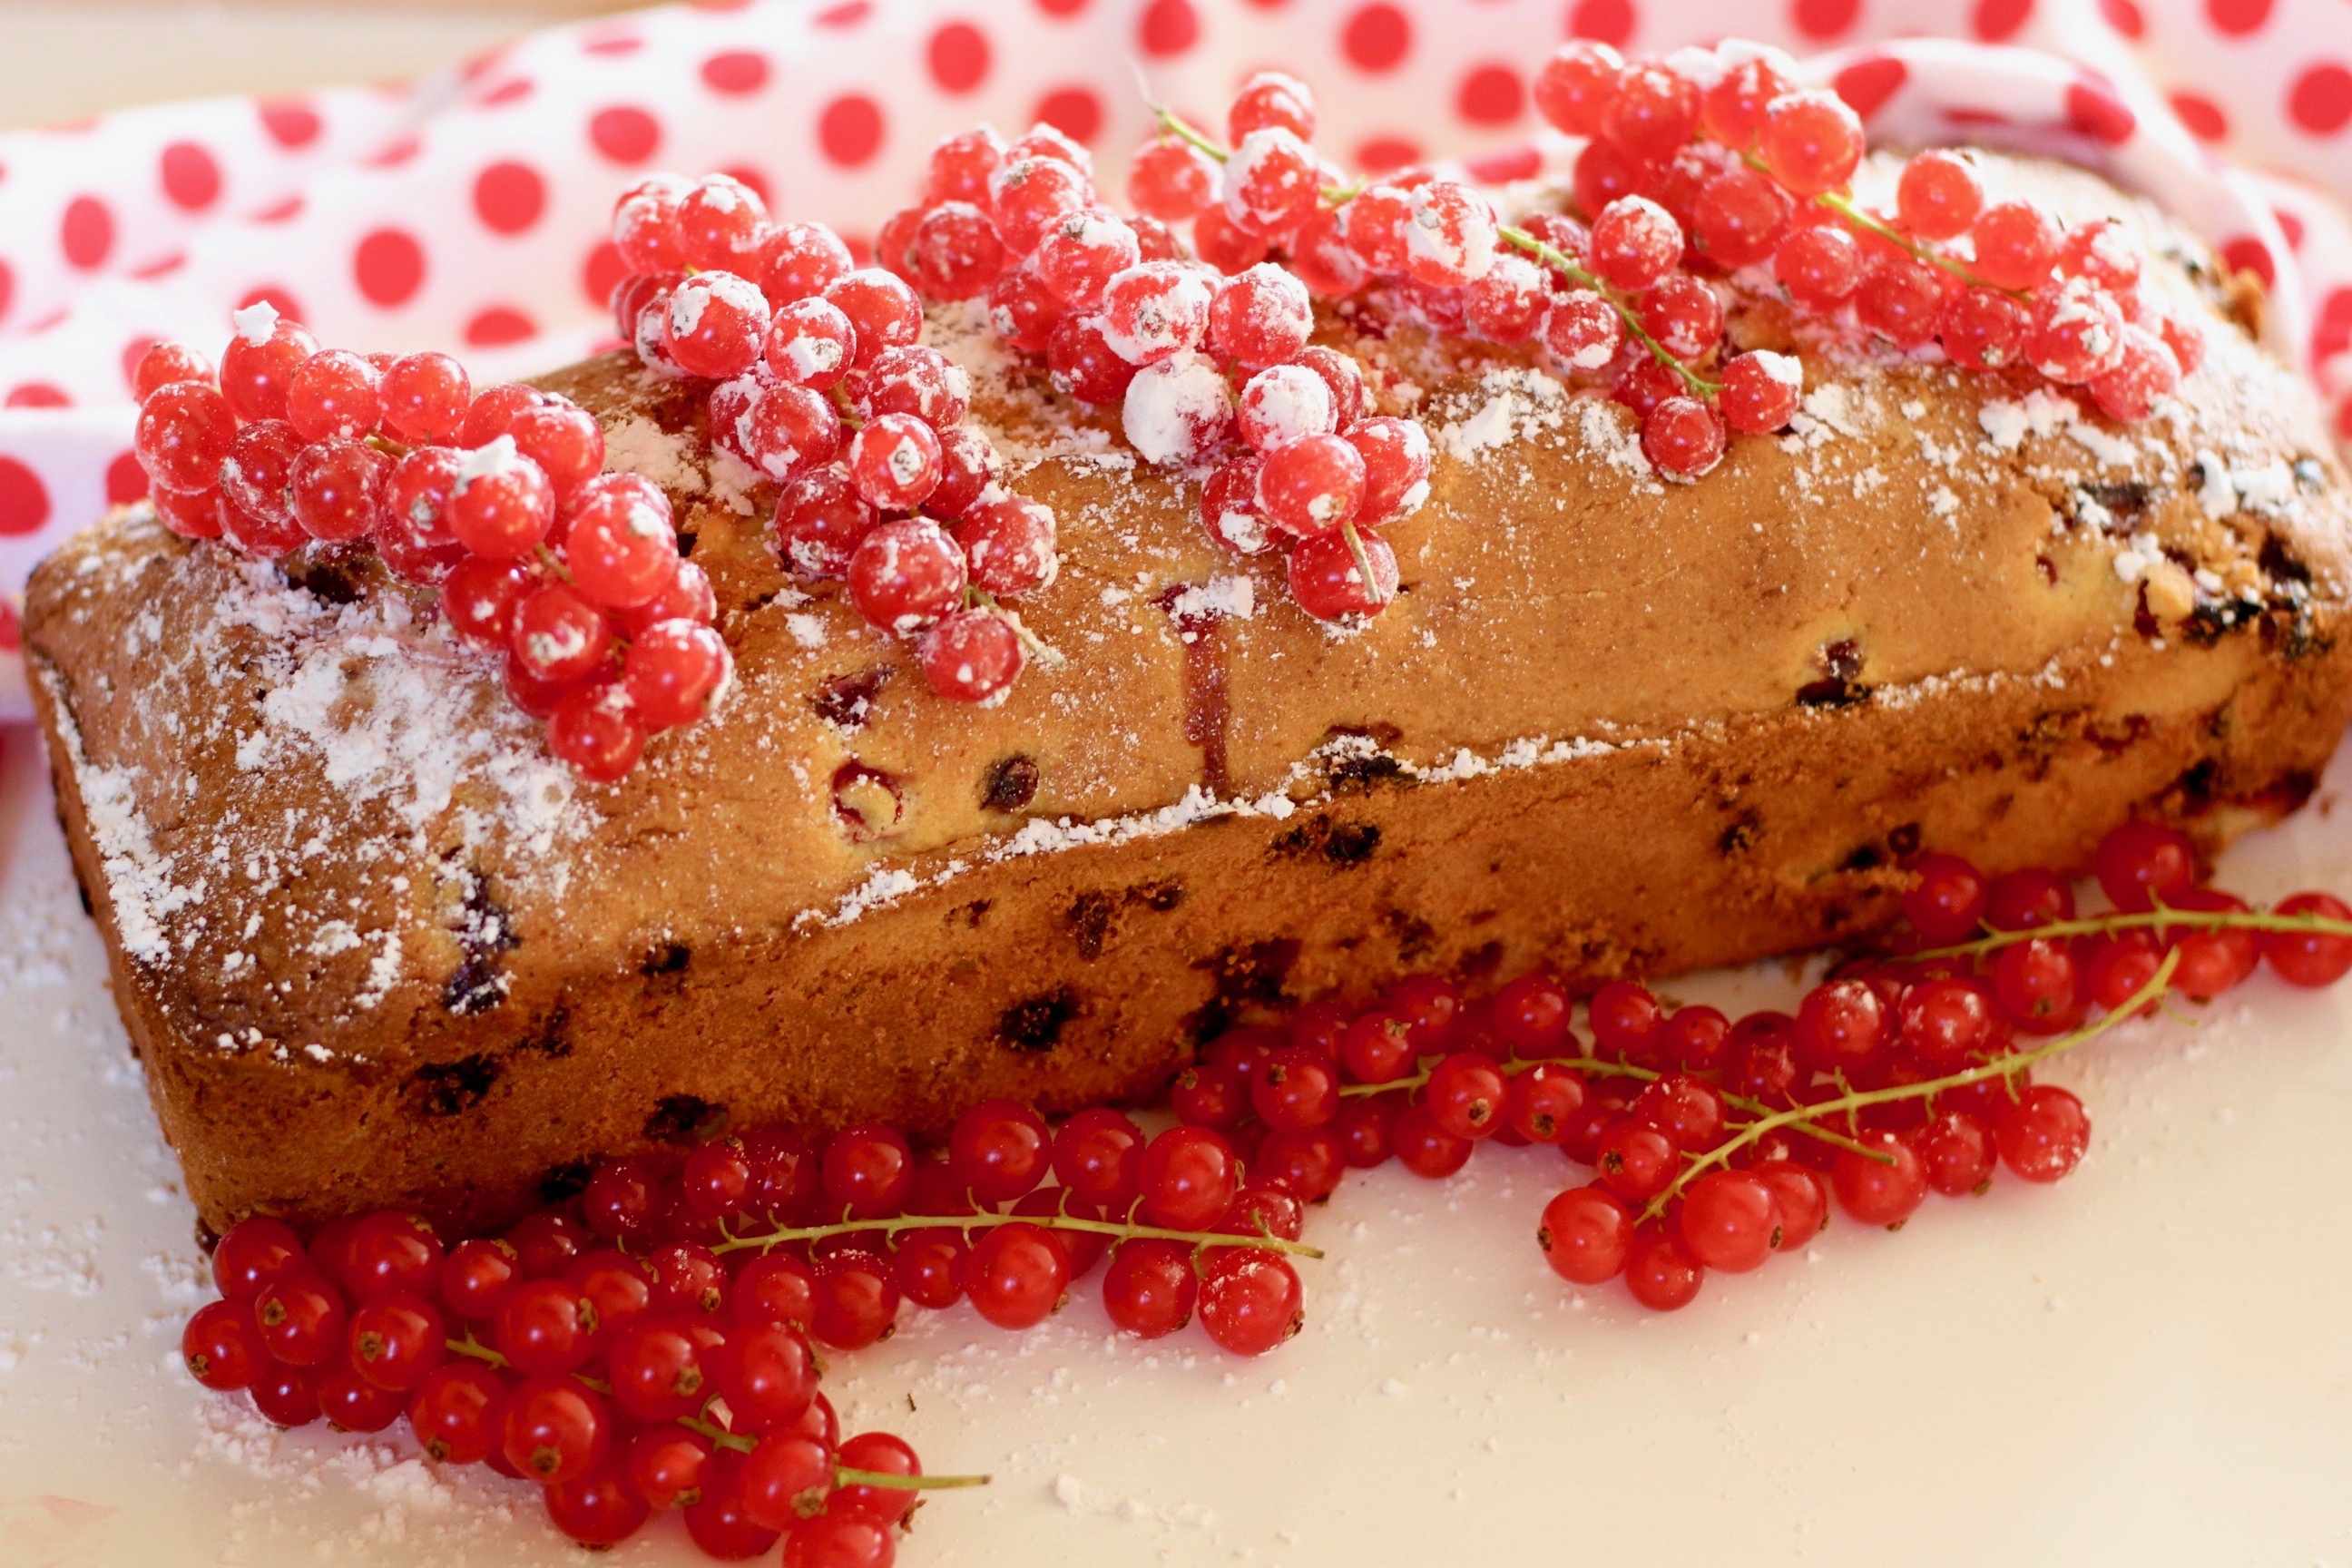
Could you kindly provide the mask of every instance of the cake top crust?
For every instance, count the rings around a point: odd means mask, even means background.
[[[1360,359],[1380,405],[1422,417],[1437,450],[1427,504],[1391,530],[1402,583],[1386,615],[1355,626],[1313,621],[1282,590],[1280,560],[1231,555],[1199,527],[1201,479],[1140,462],[1108,416],[1071,403],[981,330],[971,307],[936,307],[927,338],[972,375],[974,410],[1025,491],[1058,514],[1063,570],[1023,605],[1025,622],[1068,656],[983,710],[947,707],[927,692],[904,644],[866,627],[836,590],[790,579],[771,548],[772,486],[706,438],[699,399],[615,353],[543,378],[597,416],[608,465],[659,484],[716,592],[736,684],[712,719],[665,735],[619,785],[579,784],[499,691],[497,670],[368,557],[318,547],[274,564],[177,539],[136,506],[80,534],[39,571],[27,603],[27,651],[89,809],[120,941],[142,978],[219,1026],[218,1045],[356,1059],[403,1019],[461,1019],[497,1006],[520,969],[560,963],[562,950],[629,952],[722,936],[740,921],[719,870],[753,865],[795,925],[838,923],[963,865],[1176,829],[1230,812],[1286,814],[1368,764],[1433,781],[1559,761],[1777,709],[1895,701],[1937,681],[2045,679],[2062,654],[2137,639],[2211,639],[2333,616],[2352,584],[2346,483],[2308,389],[2256,342],[2258,299],[2166,218],[2084,173],[1988,157],[1989,178],[2024,182],[2068,216],[2116,216],[2146,236],[2158,286],[2207,327],[2206,360],[2154,420],[2119,427],[2033,377],[1958,373],[1932,351],[1899,357],[1780,307],[1761,276],[1723,282],[1733,343],[1796,354],[1810,390],[1784,436],[1743,440],[1698,484],[1668,483],[1643,457],[1631,414],[1517,352],[1436,338],[1365,307],[1325,313],[1317,338]]]

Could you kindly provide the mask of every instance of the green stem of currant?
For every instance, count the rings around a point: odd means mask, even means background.
[[[1535,1060],[1513,1059],[1496,1063],[1498,1070],[1510,1077],[1543,1065],[1571,1068],[1591,1077],[1619,1077],[1649,1083],[1664,1076],[1662,1072],[1633,1064],[1587,1056]],[[1806,1124],[1798,1126],[1795,1131],[1823,1142],[1864,1155],[1878,1163],[1892,1163],[1892,1156],[1832,1129]],[[1427,1068],[1384,1083],[1345,1085],[1339,1091],[1342,1096],[1368,1096],[1424,1088],[1433,1074]],[[1717,1089],[1726,1106],[1754,1118],[1774,1114],[1772,1108],[1761,1100]],[[1737,1131],[1747,1126],[1746,1122],[1728,1123],[1727,1131]]]
[[[1506,242],[1601,296],[1619,317],[1625,330],[1660,363],[1676,374],[1688,390],[1702,400],[1710,400],[1721,391],[1721,384],[1699,375],[1656,341],[1620,293],[1558,248],[1514,226],[1503,226],[1498,233]]]
[[[1044,1228],[1080,1231],[1119,1239],[1151,1239],[1184,1242],[1198,1249],[1235,1247],[1253,1247],[1318,1259],[1326,1257],[1319,1247],[1260,1234],[1255,1236],[1185,1231],[1139,1224],[1056,1214],[1029,1215],[984,1213],[961,1215],[910,1215],[845,1220],[825,1225],[777,1228],[769,1232],[738,1237],[726,1231],[710,1250],[719,1254],[756,1247],[763,1252],[795,1242],[810,1242],[849,1234],[893,1235],[917,1229],[972,1230],[1022,1222]]]
[[[1797,1126],[1811,1120],[1848,1115],[1878,1105],[1923,1099],[1998,1079],[2008,1080],[2034,1064],[2086,1044],[2137,1013],[2143,1005],[2162,996],[2180,960],[2178,952],[2168,953],[2155,973],[2133,995],[2094,1023],[2032,1048],[2009,1055],[1935,1079],[1873,1090],[1847,1091],[1832,1099],[1777,1112],[1748,1123],[1740,1132],[1693,1161],[1644,1207],[1638,1219],[1643,1223],[1657,1219],[1694,1180],[1712,1169],[1727,1164],[1730,1159],[1774,1129]]]
[[[1524,230],[1507,224],[1498,230],[1502,240],[1599,294],[1618,315],[1625,330],[1660,363],[1674,372],[1694,395],[1707,402],[1721,391],[1721,384],[1698,374],[1657,342],[1619,292],[1563,253]],[[1163,128],[1222,164],[1231,153],[1163,105],[1147,103]],[[1320,198],[1330,206],[1343,205],[1366,187],[1363,181],[1351,185],[1324,188]]]
[[[2028,298],[2030,290],[1993,285],[1976,273],[1964,260],[1934,249],[1867,211],[1844,192],[1822,192],[1810,198],[1812,204],[1839,215],[1850,224],[1899,247],[1916,258],[1954,275],[1973,287],[1990,289],[2021,300]],[[1751,150],[1741,153],[1742,160],[1751,168],[1770,177],[1772,173],[1763,159]]]
[[[1066,656],[1028,629],[1017,613],[1003,606],[988,590],[967,584],[967,607],[984,609],[1003,619],[1013,631],[1026,652],[1051,669],[1060,669],[1067,664]]]
[[[481,1361],[494,1367],[507,1369],[512,1367],[509,1358],[493,1348],[483,1345],[468,1331],[463,1339],[445,1339],[445,1346],[452,1353]],[[572,1375],[576,1382],[596,1393],[609,1395],[612,1391],[610,1383],[575,1371]]]
[[[1976,956],[2031,940],[2105,935],[2122,930],[2152,930],[2161,935],[2175,930],[2209,931],[2231,929],[2352,938],[2352,922],[2314,913],[2284,914],[2272,911],[2242,910],[2186,910],[2159,907],[2152,910],[2131,913],[2114,912],[2014,930],[1986,928],[1991,934],[1966,943],[1925,951],[1912,956],[1921,960]]]
[[[1360,536],[1352,521],[1342,521],[1340,530],[1356,568],[1365,585],[1366,592],[1375,608],[1384,606],[1392,595],[1381,592]]]
[[[888,1489],[961,1489],[990,1484],[993,1478],[989,1474],[943,1475],[907,1475],[862,1469],[836,1465],[834,1473],[834,1486],[859,1485]],[[746,1453],[755,1447],[757,1439],[730,1432],[710,1421],[695,1416],[678,1417],[676,1424],[709,1439],[714,1445]]]

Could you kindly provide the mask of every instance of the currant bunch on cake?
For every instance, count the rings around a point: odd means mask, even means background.
[[[731,668],[707,575],[680,554],[669,502],[658,487],[634,474],[604,474],[604,438],[594,419],[566,398],[514,383],[474,392],[465,368],[444,353],[365,356],[320,347],[310,332],[261,303],[240,311],[218,369],[180,344],[158,345],[137,366],[135,447],[158,518],[183,537],[220,541],[260,560],[368,544],[394,576],[437,593],[440,609],[458,640],[503,658],[506,689],[519,707],[546,722],[549,749],[586,779],[610,782],[633,769],[649,735],[703,717],[724,691]]]
[[[1913,154],[1899,172],[1892,211],[1872,212],[1851,191],[1866,147],[1859,116],[1832,91],[1798,89],[1795,62],[1778,50],[1740,41],[1630,65],[1605,44],[1576,41],[1557,50],[1532,85],[1536,106],[1558,130],[1587,140],[1573,166],[1574,204],[1589,221],[1586,264],[1647,310],[1665,307],[1661,342],[1706,312],[1686,283],[1654,301],[1675,257],[1701,276],[1762,267],[1788,301],[1814,317],[1832,317],[1900,352],[1939,346],[1951,363],[1973,371],[2028,368],[2062,385],[2084,387],[2103,412],[2122,423],[2144,420],[2203,359],[2200,328],[2141,289],[2146,249],[2130,227],[2108,218],[2064,227],[2045,205],[2027,196],[1993,200],[1966,152],[1934,148]],[[1719,407],[1732,428],[1770,428],[1748,401],[1758,387],[1736,384],[1726,364]],[[1615,395],[1641,409],[1652,393],[1622,376],[1659,377],[1637,360],[1623,366]]]
[[[777,487],[772,544],[784,568],[804,581],[842,581],[849,601],[870,626],[911,639],[929,686],[942,698],[981,704],[1002,700],[1033,652],[1056,659],[1004,605],[1051,583],[1059,566],[1053,510],[1003,488],[994,445],[967,421],[971,389],[967,373],[922,342],[921,302],[905,280],[882,268],[858,268],[839,235],[821,223],[772,223],[757,193],[722,174],[693,182],[665,174],[637,184],[616,204],[612,237],[631,272],[613,296],[616,328],[651,370],[706,383],[709,438]]]
[[[1193,217],[1214,195],[1218,171],[1202,162],[1145,153],[1129,184],[1137,212],[1118,213],[1097,192],[1090,153],[1057,132],[1042,126],[1009,143],[986,128],[946,139],[932,151],[920,202],[892,216],[877,238],[877,260],[930,300],[982,301],[996,337],[1043,367],[1057,391],[1085,405],[1118,407],[1128,443],[1149,462],[1206,477],[1201,516],[1213,539],[1238,554],[1283,548],[1292,597],[1320,620],[1379,613],[1397,591],[1395,552],[1375,531],[1412,512],[1426,495],[1431,447],[1418,422],[1376,414],[1355,361],[1309,340],[1315,325],[1309,288],[1297,270],[1266,263],[1267,244],[1218,243],[1195,222],[1196,258],[1171,224]],[[1271,73],[1254,79],[1235,110],[1252,121],[1314,114],[1306,88]]]

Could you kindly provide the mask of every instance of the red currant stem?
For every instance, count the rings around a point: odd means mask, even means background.
[[[509,1368],[512,1364],[504,1354],[476,1341],[469,1331],[464,1339],[445,1339],[445,1345],[450,1352],[479,1360],[498,1368]],[[572,1373],[573,1378],[583,1385],[599,1394],[608,1394],[612,1392],[610,1383],[583,1373]]]
[[[1665,1076],[1658,1071],[1633,1064],[1587,1056],[1531,1060],[1515,1058],[1496,1063],[1497,1069],[1508,1077],[1547,1064],[1570,1068],[1592,1076],[1629,1078],[1647,1083]],[[1826,1127],[1799,1125],[1799,1132],[1882,1163],[1892,1163],[1892,1156]],[[1432,1072],[1426,1069],[1383,1083],[1344,1085],[1339,1092],[1343,1096],[1362,1096],[1423,1088],[1431,1079]],[[1763,1101],[1717,1088],[1725,1104],[1755,1118],[1773,1114],[1772,1108]],[[1735,1129],[1748,1125],[1744,1122],[1734,1124]]]
[[[409,454],[415,448],[377,434],[373,434],[363,437],[363,444],[373,449],[385,454],[396,459]]]
[[[1359,533],[1352,521],[1341,523],[1341,531],[1357,570],[1361,576],[1369,595],[1375,595],[1371,601],[1375,607],[1384,606],[1392,596],[1380,593],[1378,582]]]
[[[967,584],[967,607],[976,607],[991,612],[1005,622],[1013,631],[1025,650],[1053,670],[1063,668],[1067,665],[1067,658],[1052,645],[1045,642],[1028,628],[1016,612],[1003,607],[990,591]]]
[[[1033,1215],[983,1213],[971,1215],[908,1215],[845,1220],[827,1225],[778,1228],[763,1234],[739,1237],[721,1229],[722,1240],[710,1247],[718,1254],[754,1247],[765,1252],[780,1246],[851,1234],[894,1235],[904,1230],[989,1228],[1008,1224],[1025,1223],[1045,1228],[1076,1230],[1123,1239],[1152,1239],[1188,1242],[1198,1247],[1250,1247],[1319,1259],[1327,1256],[1321,1249],[1306,1244],[1268,1237],[1188,1231],[1056,1214]]]
[[[992,1475],[904,1475],[893,1472],[879,1472],[835,1465],[834,1474],[834,1486],[863,1485],[878,1489],[927,1490],[968,1489],[992,1483]],[[748,1453],[757,1446],[757,1439],[738,1434],[697,1416],[679,1417],[675,1424],[702,1436],[720,1447]]]
[[[1711,401],[1721,390],[1721,384],[1699,375],[1656,341],[1620,293],[1558,248],[1515,226],[1502,226],[1499,236],[1507,243],[1599,294],[1619,317],[1626,331],[1660,363],[1675,373],[1688,390],[1703,401]]]
[[[2033,939],[2102,935],[2126,929],[2152,929],[2162,934],[2175,928],[2202,931],[2236,929],[2352,937],[2352,922],[2314,913],[2284,914],[2259,910],[2186,910],[2160,907],[2155,910],[2133,913],[2115,912],[2007,931],[1987,927],[1990,935],[1964,944],[1924,951],[1910,956],[1921,960],[1974,956]]]
[[[2006,1080],[2037,1062],[2084,1045],[2137,1014],[2145,1005],[2162,996],[2180,960],[2177,950],[2167,954],[2157,970],[2137,992],[2095,1022],[2027,1050],[2007,1055],[1941,1078],[1872,1090],[1848,1091],[1828,1100],[1791,1108],[1748,1123],[1738,1133],[1690,1163],[1642,1210],[1640,1224],[1656,1220],[1695,1178],[1712,1168],[1727,1164],[1733,1156],[1779,1127],[1798,1127],[1813,1119],[1845,1115],[1877,1105],[1922,1099],[1997,1079]]]

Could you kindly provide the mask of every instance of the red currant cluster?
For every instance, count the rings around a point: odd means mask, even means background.
[[[376,1433],[404,1415],[425,1452],[442,1463],[479,1464],[541,1486],[553,1524],[577,1542],[605,1548],[635,1533],[656,1510],[677,1508],[695,1543],[722,1561],[761,1555],[784,1536],[787,1564],[887,1568],[896,1551],[890,1530],[919,1503],[921,1486],[960,1483],[964,1478],[924,1478],[914,1450],[894,1435],[874,1431],[842,1439],[806,1333],[812,1295],[804,1266],[754,1263],[732,1278],[704,1248],[665,1247],[639,1257],[605,1245],[570,1214],[544,1210],[498,1239],[469,1239],[449,1248],[415,1217],[387,1210],[328,1225],[307,1241],[278,1219],[253,1217],[231,1228],[215,1248],[213,1269],[223,1297],[193,1315],[182,1341],[189,1370],[208,1388],[247,1391],[265,1417],[289,1428],[324,1419],[340,1430]]]
[[[1900,1226],[1932,1192],[1980,1193],[2000,1163],[2028,1182],[2052,1182],[2072,1171],[2086,1146],[2089,1122],[2076,1096],[2032,1080],[2032,1066],[2151,1005],[2168,989],[2205,1002],[2248,978],[2263,957],[2290,984],[2325,986],[2352,969],[2352,909],[2326,893],[2295,894],[2267,914],[2197,882],[2192,847],[2175,829],[2137,822],[2112,833],[2099,852],[2098,878],[2116,911],[2077,921],[2069,883],[2044,870],[1987,879],[1957,856],[1924,856],[1906,901],[1906,954],[1853,963],[1807,994],[1793,1015],[1761,1011],[1734,1021],[1709,1005],[1668,1008],[1642,985],[1614,981],[1590,998],[1588,1047],[1570,1028],[1571,998],[1548,975],[1526,974],[1475,1001],[1432,975],[1402,978],[1370,1007],[1310,1003],[1278,1027],[1240,1027],[1213,1041],[1171,1091],[1171,1107],[1186,1123],[1220,1131],[1244,1154],[1253,1181],[1277,1184],[1310,1203],[1330,1194],[1345,1171],[1397,1160],[1419,1175],[1440,1179],[1462,1168],[1480,1142],[1554,1144],[1597,1179],[1559,1194],[1546,1208],[1538,1237],[1553,1269],[1580,1285],[1623,1276],[1634,1298],[1655,1310],[1686,1305],[1710,1268],[1738,1273],[1804,1243],[1827,1223],[1831,1200],[1860,1223]]]
[[[806,580],[844,580],[850,602],[872,626],[911,638],[930,689],[947,699],[982,704],[1002,699],[1038,644],[1001,604],[1050,584],[1059,565],[1053,510],[998,484],[999,456],[985,435],[966,424],[971,386],[963,370],[919,342],[924,318],[915,291],[891,270],[856,267],[845,243],[824,224],[771,221],[758,195],[724,174],[692,183],[665,174],[625,193],[614,213],[614,241],[631,271],[613,297],[617,327],[648,366],[665,374],[707,380],[709,438],[778,486],[773,545],[785,569]]]
[[[1300,1252],[1301,1203],[1279,1183],[1243,1181],[1235,1152],[1216,1132],[1180,1126],[1151,1139],[1117,1110],[1084,1110],[1053,1131],[1027,1107],[995,1100],[965,1113],[939,1157],[921,1160],[894,1128],[854,1127],[815,1148],[787,1130],[712,1140],[678,1160],[625,1159],[600,1163],[574,1202],[533,1213],[501,1237],[445,1244],[417,1218],[391,1209],[325,1226],[306,1242],[282,1221],[254,1217],[230,1228],[213,1256],[222,1299],[197,1310],[183,1335],[188,1367],[208,1388],[247,1391],[270,1421],[374,1433],[404,1415],[428,1455],[541,1483],[554,1524],[585,1545],[612,1545],[672,1506],[704,1552],[727,1561],[762,1553],[783,1534],[787,1565],[887,1568],[895,1549],[888,1532],[931,1487],[976,1483],[976,1478],[924,1478],[911,1448],[888,1433],[840,1438],[811,1344],[859,1350],[891,1333],[902,1300],[938,1310],[967,1298],[984,1320],[1009,1330],[1033,1327],[1062,1305],[1069,1284],[1109,1258],[1101,1295],[1113,1323],[1144,1338],[1173,1333],[1197,1313],[1213,1340],[1236,1353],[1261,1354],[1292,1335],[1301,1322],[1301,1286],[1283,1251]]]
[[[367,356],[330,349],[264,304],[239,312],[217,374],[199,354],[174,343],[151,349],[135,372],[140,408],[133,445],[159,517],[184,537],[224,540],[249,555],[271,560],[313,545],[347,548],[366,541],[398,578],[439,592],[442,611],[461,641],[504,658],[507,691],[520,709],[546,721],[549,749],[586,779],[614,781],[634,767],[649,734],[703,717],[723,690],[731,668],[707,576],[680,556],[669,503],[658,488],[636,475],[602,473],[604,443],[595,420],[567,399],[516,384],[474,392],[465,369],[447,355]]]
[[[1794,89],[1794,63],[1778,51],[1743,42],[1628,65],[1607,45],[1572,41],[1548,61],[1533,85],[1537,107],[1559,131],[1588,139],[1573,168],[1574,200],[1593,223],[1584,255],[1591,269],[1634,300],[1645,321],[1675,260],[1700,275],[1765,264],[1790,302],[1815,315],[1843,314],[1871,336],[1904,352],[1938,343],[1951,363],[1976,371],[2027,366],[2057,384],[2084,386],[2104,413],[2124,423],[2143,420],[2203,358],[2200,329],[2140,292],[2145,248],[2128,226],[2103,218],[2065,229],[2045,206],[2027,197],[1991,201],[1966,153],[1935,148],[1914,154],[1900,171],[1893,213],[1871,213],[1854,201],[1850,185],[1865,150],[1861,121],[1833,92]],[[1708,314],[1686,284],[1657,302],[1668,310],[1651,336],[1672,348],[1696,339]],[[1754,398],[1770,389],[1733,381],[1734,360],[1724,373],[1720,412],[1734,429],[1769,429]],[[1647,414],[1673,380],[1635,359],[1614,394]]]
[[[1202,519],[1213,539],[1241,554],[1284,545],[1294,598],[1318,619],[1379,613],[1397,590],[1395,552],[1373,530],[1412,511],[1424,497],[1431,463],[1428,437],[1417,422],[1374,415],[1359,366],[1329,347],[1313,346],[1312,273],[1265,260],[1297,224],[1265,208],[1215,203],[1220,171],[1187,144],[1165,141],[1144,148],[1129,180],[1137,214],[1123,216],[1099,200],[1087,152],[1043,126],[1008,144],[986,128],[947,139],[933,149],[920,202],[892,216],[877,237],[878,261],[931,300],[984,300],[992,331],[1010,348],[1040,360],[1056,390],[1088,405],[1119,405],[1129,444],[1150,462],[1191,470],[1215,468],[1202,497]],[[1275,164],[1303,149],[1315,112],[1305,85],[1275,72],[1246,83],[1232,111],[1234,132],[1268,182],[1291,178]],[[1307,204],[1329,171],[1304,164]],[[1192,218],[1196,260],[1171,225]]]

